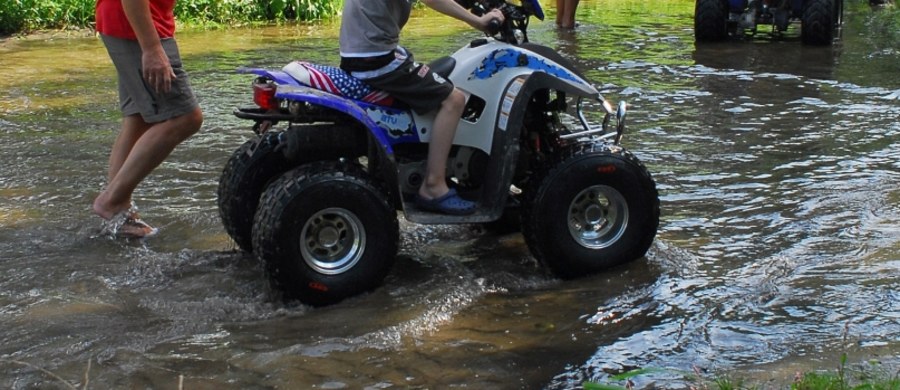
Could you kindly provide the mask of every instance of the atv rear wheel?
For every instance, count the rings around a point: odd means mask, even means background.
[[[727,27],[729,10],[727,0],[696,0],[695,7],[694,23],[695,37],[696,41],[705,42],[720,41],[726,39],[728,35]]]
[[[523,233],[530,249],[536,258],[561,278],[572,278],[599,272],[636,259],[644,255],[655,237],[659,222],[659,199],[655,184],[648,171],[636,157],[618,146],[597,143],[577,145],[553,166],[541,174],[534,182],[537,187],[526,191],[527,200],[523,212]]]
[[[840,19],[840,14],[842,10],[838,4],[842,0],[810,0],[805,3],[801,20],[801,39],[804,44],[815,45],[830,45],[835,37],[835,33]]]
[[[380,286],[393,264],[398,249],[399,229],[396,211],[389,202],[387,194],[357,165],[338,162],[314,162],[289,171],[268,186],[262,197],[253,227],[253,243],[257,256],[265,265],[266,271],[274,288],[282,293],[286,301],[296,300],[315,306],[329,305]]]
[[[288,161],[283,154],[274,150],[281,144],[282,132],[268,132],[246,142],[234,152],[227,162],[220,178],[217,192],[219,213],[226,231],[241,250],[248,252],[252,252],[252,223],[260,196],[268,182],[290,168]]]
[[[311,161],[330,160],[341,158],[353,159],[365,154],[367,141],[363,133],[351,127],[331,124],[318,124],[314,125],[293,125],[283,132],[267,132],[247,142],[234,152],[224,168],[218,187],[218,199],[219,211],[226,231],[242,250],[249,252],[253,251],[252,240],[252,223],[262,193],[268,183],[289,169]]]

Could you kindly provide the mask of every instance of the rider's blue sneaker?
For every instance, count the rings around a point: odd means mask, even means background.
[[[416,205],[421,209],[428,211],[437,212],[454,215],[468,215],[476,212],[476,203],[464,199],[459,196],[455,189],[450,189],[445,195],[432,199],[427,199],[418,194],[416,198]]]

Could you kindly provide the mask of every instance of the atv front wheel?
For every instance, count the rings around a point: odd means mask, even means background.
[[[219,211],[225,230],[242,251],[252,252],[252,236],[251,227],[260,196],[268,182],[289,169],[290,165],[282,153],[274,151],[282,141],[281,132],[268,132],[246,142],[234,152],[227,162],[220,178],[217,192]]]
[[[263,264],[274,288],[282,292],[286,301],[296,300],[315,306],[329,305],[380,286],[393,264],[398,249],[399,229],[396,211],[389,202],[387,194],[358,165],[338,162],[314,162],[289,171],[268,186],[262,197],[253,227],[253,247]]]
[[[655,184],[648,171],[636,157],[618,146],[598,143],[577,145],[535,181],[537,188],[526,191],[527,200],[523,212],[523,234],[530,249],[535,257],[562,278],[572,278],[599,272],[636,259],[644,255],[655,237],[659,222],[659,199]]]
[[[842,11],[836,3],[842,0],[810,0],[805,3],[801,20],[801,39],[804,44],[815,45],[830,45],[834,39],[837,26],[840,18],[839,13]]]
[[[695,7],[694,23],[695,39],[701,42],[721,41],[727,38],[728,32],[727,26],[729,10],[727,0],[696,0]]]

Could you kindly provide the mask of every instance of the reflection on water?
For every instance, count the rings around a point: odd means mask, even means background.
[[[534,263],[519,234],[502,235],[473,226],[403,226],[401,257],[383,289],[321,310],[277,303],[255,259],[237,252],[220,225],[214,200],[218,175],[231,151],[252,135],[247,124],[231,116],[233,107],[249,103],[249,79],[233,72],[240,66],[278,67],[294,58],[336,64],[336,23],[180,34],[180,45],[207,118],[202,132],[180,147],[136,192],[145,218],[163,231],[146,242],[95,238],[100,226],[87,207],[104,181],[106,157],[118,124],[113,71],[100,42],[92,37],[8,41],[0,45],[0,293],[0,386],[7,388],[64,388],[61,382],[37,366],[76,386],[88,379],[92,388],[197,388],[448,388],[578,388],[584,380],[616,383],[610,375],[637,368],[656,369],[632,379],[639,388],[688,386],[685,377],[696,369],[710,377],[724,373],[784,384],[799,370],[835,367],[842,352],[854,363],[875,359],[896,368],[900,347],[899,258],[900,87],[898,58],[866,30],[866,12],[849,12],[841,41],[832,48],[804,47],[793,39],[740,41],[694,47],[690,2],[585,1],[579,7],[581,27],[573,32],[556,31],[549,23],[532,23],[531,40],[557,47],[613,100],[626,99],[632,108],[625,144],[647,164],[661,189],[663,219],[657,241],[646,258],[602,275],[566,282],[554,279]],[[437,58],[473,38],[465,26],[425,11],[415,16],[404,39],[422,61]]]

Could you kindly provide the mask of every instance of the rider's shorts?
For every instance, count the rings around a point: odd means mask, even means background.
[[[371,72],[352,72],[352,76],[359,77],[373,88],[385,91],[395,98],[407,104],[420,115],[439,109],[442,103],[452,92],[454,88],[452,83],[434,72],[425,64],[416,63],[411,52],[399,48],[401,54],[397,56],[399,63],[390,64],[387,66],[395,69],[385,73],[370,78],[359,76],[369,73],[382,73],[377,71]]]
[[[183,68],[178,48],[174,38],[162,39],[162,45],[176,76],[172,81],[171,88],[168,92],[158,93],[152,90],[143,78],[142,69],[142,52],[138,41],[118,38],[100,34],[112,61],[116,68],[118,77],[119,102],[122,113],[126,116],[140,114],[146,123],[159,123],[189,113],[198,107],[197,101],[192,91],[187,74]]]

